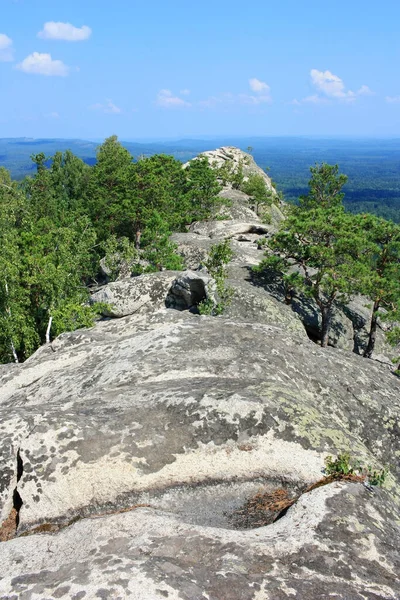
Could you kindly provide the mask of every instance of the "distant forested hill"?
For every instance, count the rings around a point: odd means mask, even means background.
[[[400,139],[387,139],[383,140],[359,139],[270,138],[227,138],[195,140],[187,139],[175,141],[140,143],[132,142],[122,142],[135,158],[141,155],[148,156],[158,153],[170,154],[183,162],[188,160],[200,152],[226,145],[233,145],[245,150],[250,145],[253,149],[253,156],[260,167],[270,167],[269,174],[284,193],[287,200],[294,201],[302,194],[306,192],[310,166],[317,162],[338,163],[342,172],[348,175],[349,181],[345,188],[347,206],[354,212],[371,212],[400,222]],[[80,140],[51,139],[22,139],[0,139],[0,165],[10,170],[13,177],[19,179],[35,172],[35,166],[30,159],[31,154],[42,152],[47,156],[52,156],[57,151],[70,150],[89,164],[95,163],[96,142]]]

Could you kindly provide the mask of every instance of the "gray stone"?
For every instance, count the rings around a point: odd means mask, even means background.
[[[251,208],[250,197],[242,191],[233,189],[229,187],[225,187],[219,194],[219,197],[228,202],[219,209],[218,214],[226,217],[229,219],[241,221],[250,221],[255,222],[259,221],[259,217]]]
[[[273,324],[292,332],[296,335],[305,339],[307,338],[306,331],[301,320],[298,315],[293,312],[290,307],[275,299],[264,290],[251,284],[248,280],[236,278],[227,278],[227,284],[232,290],[232,297],[230,303],[224,311],[224,317],[230,318],[238,322],[248,322],[268,324]],[[230,268],[230,274],[235,274]]]
[[[179,272],[177,271],[163,271],[155,273],[147,274],[136,277],[125,279],[107,284],[91,295],[91,301],[94,303],[106,303],[109,307],[103,311],[104,316],[121,317],[138,313],[147,313],[156,310],[165,306],[165,301],[168,291]]]
[[[276,227],[285,219],[285,216],[283,212],[282,212],[284,204],[281,204],[281,208],[280,208],[274,203],[269,207],[269,211],[271,216],[271,220],[272,224]]]
[[[208,597],[217,600],[283,600],[287,598],[318,600],[331,597],[341,600],[396,600],[400,594],[398,548],[400,544],[399,528],[386,521],[393,507],[383,493],[372,495],[364,488],[357,484],[337,485],[333,484],[307,493],[284,517],[270,526],[248,531],[234,531],[188,524],[175,515],[150,508],[138,508],[126,513],[81,521],[55,535],[45,534],[16,539],[0,546],[0,591],[3,598],[82,598],[90,600],[101,598],[131,598],[138,600],[194,600]]]
[[[166,298],[166,307],[181,310],[189,309],[198,305],[202,301],[210,300],[215,302],[216,292],[216,287],[215,282],[205,269],[204,270],[195,272],[190,270],[186,271],[181,274],[173,281]]]
[[[201,236],[218,239],[228,239],[238,235],[252,233],[262,235],[271,232],[271,227],[270,226],[263,224],[258,221],[252,222],[247,222],[232,220],[209,220],[211,221],[197,222],[190,226],[189,231]]]
[[[176,233],[172,234],[171,239],[177,246],[176,252],[181,256],[187,269],[195,270],[204,264],[209,254],[209,251],[212,245],[217,242],[211,240],[208,236],[202,236],[195,233],[187,232],[189,233]]]
[[[283,302],[282,281],[268,282],[256,277],[250,268],[263,257],[255,242],[272,232],[249,214],[248,220],[233,211],[230,220],[195,225],[192,231],[172,236],[185,260],[195,267],[204,262],[212,245],[228,237],[235,256],[227,270],[234,297],[223,316],[213,318],[165,308],[165,304],[184,309],[213,294],[213,282],[206,272],[161,272],[109,284],[97,292],[93,301],[112,302],[115,319],[99,322],[93,328],[64,334],[40,349],[23,364],[0,366],[0,539],[16,538],[0,544],[0,600],[130,598],[141,600],[267,600],[336,598],[340,600],[397,600],[400,596],[400,462],[400,383],[389,367],[337,348],[322,349],[307,337],[304,327],[318,335],[320,324],[314,307],[303,298],[294,298],[292,308]],[[384,487],[369,489],[360,482],[329,481],[319,487],[326,455],[349,451],[353,459],[377,469],[391,466]],[[336,313],[331,343],[351,351],[352,342],[361,345],[368,323],[368,311],[359,299]],[[250,500],[265,497],[275,499],[274,511],[260,510],[259,521],[245,511]],[[291,508],[276,501],[283,495],[294,500]]]
[[[13,366],[9,375],[2,372],[0,410],[0,461],[5,466],[0,481],[0,522],[8,516],[16,488],[21,499],[18,534],[38,532],[0,544],[0,591],[3,597],[72,597],[85,591],[88,598],[133,596],[141,599],[206,597],[221,599],[285,598],[289,594],[313,600],[334,595],[339,598],[397,598],[399,594],[399,464],[394,458],[399,455],[400,381],[383,365],[334,348],[321,349],[303,336],[277,326],[201,316],[164,309],[157,312],[98,323],[94,328],[61,335],[53,343],[53,350],[44,346],[23,365]],[[283,488],[300,491],[320,478],[325,456],[349,449],[353,457],[379,468],[391,463],[391,474],[384,488],[370,493],[361,483],[330,484],[301,495],[295,505],[274,524],[253,529],[237,529],[230,519],[240,505],[257,491]]]
[[[370,300],[365,297],[358,295],[353,298],[348,304],[342,307],[343,313],[351,320],[354,330],[354,351],[362,355],[368,343],[372,311],[372,304]],[[375,348],[371,358],[393,366],[393,360],[400,356],[400,345],[392,347],[387,341],[386,336],[386,332],[393,324],[384,322],[379,319],[377,328]]]
[[[234,168],[237,169],[240,162],[242,165],[243,173],[246,181],[250,174],[260,175],[264,179],[267,189],[276,194],[276,191],[269,176],[256,163],[253,157],[249,154],[235,147],[229,146],[225,146],[217,149],[201,153],[200,157],[206,157],[211,166],[219,168],[224,165],[227,161],[231,162]]]
[[[293,311],[298,314],[305,328],[312,339],[320,340],[322,324],[321,312],[314,301],[301,295],[296,295],[292,300],[290,305]],[[332,323],[329,334],[329,345],[352,352],[354,347],[354,334],[353,325],[350,319],[339,308],[335,307],[333,312]]]

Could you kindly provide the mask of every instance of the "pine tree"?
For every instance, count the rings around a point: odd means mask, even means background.
[[[321,347],[327,347],[334,308],[335,303],[347,300],[353,291],[356,282],[365,269],[365,264],[359,254],[364,242],[362,232],[355,218],[343,210],[341,189],[346,181],[346,176],[338,174],[338,167],[324,164],[311,168],[310,190],[308,195],[301,198],[299,206],[292,208],[280,231],[269,240],[268,245],[273,254],[268,254],[256,270],[272,269],[281,272],[288,287],[301,292],[315,301],[321,314]]]
[[[395,319],[398,315],[400,304],[400,226],[390,221],[370,215],[360,215],[357,219],[361,230],[365,233],[365,238],[368,243],[368,252],[366,256],[368,267],[364,277],[361,281],[360,291],[369,297],[373,303],[368,343],[364,353],[364,357],[371,358],[375,347],[377,327],[379,316],[383,316],[382,309]]]

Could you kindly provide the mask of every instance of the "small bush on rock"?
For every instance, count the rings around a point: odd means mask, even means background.
[[[330,455],[325,458],[325,472],[327,476],[343,477],[353,475],[361,478],[371,486],[382,486],[386,480],[389,470],[385,468],[380,470],[373,469],[369,464],[368,467],[363,467],[358,459],[353,461],[349,453],[343,452],[335,459]]]
[[[205,262],[205,266],[216,283],[217,298],[215,303],[212,298],[208,298],[199,303],[198,308],[201,315],[218,315],[222,314],[231,301],[233,289],[225,284],[227,276],[226,267],[233,257],[233,252],[230,246],[229,239],[224,241],[214,245],[211,247],[208,259]]]

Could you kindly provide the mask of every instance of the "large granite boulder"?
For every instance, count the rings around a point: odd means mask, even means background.
[[[189,270],[182,273],[174,280],[168,292],[165,303],[168,308],[173,308],[179,310],[191,309],[198,306],[198,304],[204,301],[209,300],[216,303],[216,284],[214,280],[205,269],[196,272]]]
[[[218,196],[222,199],[223,203],[222,207],[219,209],[218,214],[221,219],[222,215],[226,219],[230,219],[240,221],[259,221],[259,217],[251,208],[251,200],[249,196],[240,190],[235,190],[229,187],[224,187]]]
[[[100,322],[94,328],[61,335],[51,346],[44,346],[24,364],[0,370],[0,522],[6,523],[0,551],[0,598],[129,598],[156,600],[163,598],[266,599],[335,597],[343,600],[399,598],[399,455],[400,381],[383,365],[334,348],[321,349],[305,337],[276,326],[210,317],[164,309],[157,312]],[[371,492],[360,483],[333,483],[311,489],[310,485],[321,479],[325,456],[345,450],[366,465],[392,465],[384,488]],[[276,498],[272,520],[270,501],[255,523],[246,512],[251,498]],[[290,509],[281,499],[298,498]]]
[[[91,302],[96,303],[105,303],[107,306],[103,311],[104,316],[117,317],[121,317],[138,313],[145,313],[152,312],[165,306],[165,300],[172,283],[179,274],[179,271],[162,271],[155,273],[145,274],[135,277],[128,278],[113,282],[101,287],[91,295]]]
[[[172,234],[171,239],[176,246],[177,246],[176,251],[183,259],[184,264],[187,269],[194,270],[198,269],[202,265],[204,265],[208,257],[211,246],[217,242],[205,235],[199,235],[196,233],[188,232],[186,233],[176,233]]]

